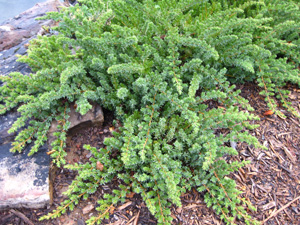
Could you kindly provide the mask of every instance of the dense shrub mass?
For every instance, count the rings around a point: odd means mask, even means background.
[[[51,155],[56,165],[79,171],[78,175],[66,193],[69,197],[57,210],[42,219],[54,218],[75,206],[81,198],[86,198],[99,187],[117,177],[125,184],[99,200],[99,216],[90,218],[89,224],[99,223],[109,215],[109,209],[121,201],[125,201],[126,194],[133,191],[141,195],[150,211],[157,218],[158,224],[170,224],[172,220],[170,213],[170,204],[181,205],[180,195],[193,187],[205,194],[205,202],[229,225],[237,218],[246,224],[255,223],[247,214],[245,207],[251,207],[251,203],[240,197],[233,180],[227,176],[247,162],[227,162],[224,156],[236,155],[237,151],[227,144],[231,141],[258,145],[257,140],[248,133],[246,128],[253,128],[247,121],[255,119],[247,110],[252,110],[233,85],[238,82],[253,81],[263,88],[262,92],[271,110],[276,110],[275,97],[279,98],[288,109],[296,114],[286,101],[287,92],[281,88],[288,82],[299,84],[299,55],[300,5],[297,1],[281,0],[240,1],[226,0],[159,0],[82,0],[77,5],[45,16],[59,22],[57,35],[39,37],[31,42],[27,56],[21,57],[20,61],[28,63],[34,71],[29,77],[16,72],[0,78],[5,83],[0,89],[0,110],[2,114],[17,106],[21,116],[12,126],[11,133],[25,126],[15,140],[12,151],[21,151],[24,146],[33,141],[32,155],[47,139],[47,132],[52,120],[58,120],[60,132],[55,133],[57,140],[52,143]],[[105,139],[105,149],[97,149],[86,146],[94,155],[87,164],[64,165],[66,133],[69,127],[68,119],[69,103],[76,103],[78,112],[85,114],[91,107],[91,102],[97,102],[106,108],[114,111],[122,126],[113,138]],[[221,107],[208,107],[208,101],[213,101]],[[104,165],[102,170],[97,169],[97,161]],[[239,107],[246,109],[240,112]]]

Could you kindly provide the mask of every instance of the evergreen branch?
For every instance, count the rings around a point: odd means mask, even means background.
[[[172,98],[168,100],[170,101],[170,102],[175,104],[180,110],[183,110],[183,107]],[[163,91],[159,89],[158,90],[166,96],[168,96],[167,93],[166,93]],[[188,107],[189,110],[194,111],[196,111],[192,108]],[[196,112],[204,115],[204,113],[199,110],[200,111]],[[191,102],[190,104],[192,104]]]
[[[275,109],[271,101],[269,96],[267,87],[265,81],[264,83],[264,79],[262,75],[261,78],[263,83],[267,98],[268,98],[268,102],[271,104],[272,108],[273,111]]]
[[[4,113],[8,110],[8,107],[5,107],[0,110],[0,115]]]
[[[231,203],[232,201],[230,197],[229,197],[227,192],[220,179],[215,170],[211,167],[212,171],[213,169],[214,174],[218,181],[218,183],[223,190],[223,191],[225,194],[227,198]],[[235,206],[235,210],[241,215],[245,218],[246,218],[246,214],[245,214],[242,212]],[[250,219],[251,221],[256,222],[256,220],[252,219]],[[239,199],[241,199],[240,197]]]
[[[277,90],[280,96],[281,96],[281,100],[283,101],[285,107],[295,116],[299,118],[300,117],[299,113],[297,114],[296,110],[293,108],[289,107],[289,106],[285,100],[285,99],[282,95],[279,89],[277,87]]]
[[[128,185],[132,183],[135,191],[141,194],[150,210],[162,225],[170,222],[169,203],[180,205],[180,191],[197,186],[199,191],[208,190],[204,200],[228,223],[233,223],[232,215],[244,220],[246,224],[253,223],[242,204],[246,204],[251,210],[250,203],[240,199],[234,181],[225,179],[227,175],[245,164],[236,162],[229,165],[222,160],[224,154],[235,155],[237,151],[223,144],[232,138],[251,144],[258,144],[245,128],[252,128],[247,121],[257,118],[247,113],[239,111],[238,105],[252,109],[235,89],[234,82],[257,81],[268,105],[273,109],[277,105],[272,97],[275,93],[287,109],[293,111],[287,100],[287,92],[281,89],[288,82],[299,84],[299,45],[300,5],[294,1],[256,1],[244,0],[240,2],[230,0],[218,1],[172,0],[158,1],[154,0],[138,1],[82,0],[79,4],[43,17],[60,22],[55,29],[60,34],[39,37],[31,42],[27,56],[21,57],[20,61],[28,64],[34,73],[28,78],[20,73],[14,73],[0,78],[3,83],[0,87],[0,115],[15,107],[22,113],[9,132],[19,131],[30,119],[32,126],[19,133],[14,143],[20,151],[35,138],[30,154],[35,153],[44,142],[52,121],[58,121],[58,131],[53,134],[57,138],[51,144],[52,150],[48,152],[58,166],[66,163],[64,147],[69,126],[67,104],[74,101],[78,110],[83,116],[91,107],[90,101],[98,103],[104,108],[115,111],[117,117],[124,125],[114,137],[105,139],[105,144],[108,150],[88,148],[95,156],[87,164],[64,167],[76,170],[79,174],[67,193],[68,199],[51,215],[57,217],[67,209],[72,210],[79,200],[94,192],[100,184],[109,182],[116,175]],[[98,208],[100,216],[90,218],[90,223],[100,222],[118,201],[122,201],[128,189],[113,190],[114,195],[107,195]],[[100,172],[95,165],[99,161],[110,167]],[[223,108],[210,107],[210,100],[219,102]],[[216,134],[218,129],[226,129],[228,134]]]
[[[88,191],[92,189],[92,186],[91,186],[82,193],[76,196],[76,199],[74,199],[70,201],[65,205],[62,207],[60,207],[52,213],[48,213],[50,214],[44,216],[39,219],[40,221],[46,219],[55,218],[59,216],[62,212],[62,211],[66,210],[69,206],[75,202],[83,196],[88,193]],[[103,179],[102,177],[101,179],[96,182],[96,185],[100,183]]]
[[[158,190],[156,191],[159,203],[160,210],[161,216],[163,219],[163,224],[166,224],[165,218],[162,207],[160,198],[160,194],[159,194]],[[158,186],[157,183],[156,179],[155,182],[156,186]]]
[[[152,203],[149,198],[147,198],[146,190],[142,184],[134,177],[133,176],[131,177],[134,181],[135,180],[142,190],[143,191],[144,201],[146,201],[146,203],[148,203],[149,210],[151,211],[151,209],[155,209],[155,207]]]
[[[216,202],[225,218],[226,218],[227,221],[231,221],[230,218],[227,217],[227,213],[224,212],[221,205],[220,205],[218,201]],[[213,193],[212,194],[210,190],[204,183],[203,185],[210,195],[215,199],[216,199],[216,198]]]
[[[28,138],[21,142],[17,142],[19,143],[16,145],[14,145],[16,142],[13,143],[13,148],[11,150],[12,152],[16,152],[17,151],[21,152],[21,150],[26,144],[27,142],[28,144],[28,141],[32,140],[32,139],[34,135],[35,134],[31,134],[33,135],[29,137]],[[32,132],[34,133],[36,132]]]
[[[115,204],[111,204],[104,212],[91,221],[89,221],[89,224],[94,224],[98,222],[96,221],[100,221],[103,217],[104,218],[107,213],[109,213],[109,212],[114,205]]]
[[[61,160],[59,159],[63,156],[61,156],[63,148],[63,146],[65,142],[64,140],[58,140],[60,141],[59,148],[59,153],[56,157],[56,162],[60,162]],[[61,132],[63,133],[67,133],[66,132],[64,129],[64,127],[66,123],[66,119],[63,119],[62,121],[58,121],[59,124],[61,122],[62,124],[62,128]],[[66,116],[67,105],[65,105],[64,114],[63,113],[63,118],[67,117]]]
[[[143,149],[141,151],[141,157],[144,162],[145,158],[145,152],[144,154],[145,147],[148,141],[149,137],[150,131],[152,120],[154,113],[154,109],[156,94],[158,93],[155,93],[153,100],[152,108],[152,112],[150,118],[150,122],[149,120],[147,135],[145,136],[147,136],[145,141],[143,145]]]
[[[222,184],[220,179],[217,174],[215,170],[210,166],[211,169],[213,169],[214,174],[217,179],[219,183],[219,184],[223,190],[226,196],[230,202],[232,202],[227,193],[223,185]]]

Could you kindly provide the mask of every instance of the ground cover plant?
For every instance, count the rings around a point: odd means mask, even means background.
[[[275,96],[292,112],[297,114],[285,99],[288,93],[281,88],[288,82],[299,84],[299,54],[300,4],[295,1],[247,1],[143,0],[81,0],[77,5],[45,16],[59,22],[58,34],[40,37],[32,41],[27,56],[21,57],[20,61],[28,63],[34,72],[28,77],[16,72],[0,78],[5,83],[0,87],[1,115],[16,106],[21,115],[9,131],[14,132],[22,128],[13,144],[12,151],[21,151],[26,144],[35,142],[30,154],[34,154],[45,143],[51,122],[55,119],[60,124],[50,151],[53,161],[59,166],[78,171],[78,175],[66,193],[69,198],[52,213],[41,219],[56,218],[96,191],[98,187],[117,177],[125,184],[99,200],[99,216],[90,218],[88,224],[100,223],[109,213],[110,209],[119,202],[125,200],[127,193],[135,192],[140,194],[152,214],[156,217],[159,224],[171,224],[170,204],[181,205],[180,195],[194,187],[200,192],[205,192],[205,203],[214,209],[221,219],[230,224],[240,218],[245,224],[258,223],[247,215],[247,207],[254,210],[250,202],[240,197],[234,181],[226,176],[247,163],[225,161],[225,155],[237,155],[237,150],[228,144],[240,141],[259,147],[258,141],[248,133],[247,129],[253,128],[248,121],[256,118],[249,113],[251,108],[234,87],[237,82],[252,81],[263,87],[265,96],[271,110],[282,116],[276,109]],[[112,138],[105,139],[106,148],[100,149],[84,146],[94,154],[86,164],[66,165],[64,147],[69,124],[68,120],[69,104],[74,103],[78,112],[85,114],[92,106],[93,101],[114,112],[122,125]],[[208,107],[208,101],[217,101],[220,107]],[[239,107],[246,109],[240,112]]]

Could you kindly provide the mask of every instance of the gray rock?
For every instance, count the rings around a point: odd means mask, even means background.
[[[36,18],[43,16],[48,12],[53,11],[58,11],[60,7],[67,6],[58,0],[50,0],[45,2],[36,4],[35,6],[28,10],[11,19],[7,20],[0,24],[0,51],[6,50],[19,44],[25,40],[37,34],[43,34],[43,26],[50,26],[54,24],[54,22],[50,20],[36,20]]]
[[[33,37],[26,40],[16,46],[11,48],[11,49],[0,52],[0,74],[3,75],[7,75],[12,72],[20,72],[25,75],[26,74],[27,75],[32,72],[30,68],[27,64],[15,61],[18,59],[17,55],[25,55],[27,50],[25,46],[28,42],[37,36],[33,36]]]
[[[27,146],[21,154],[10,153],[11,143],[1,143],[0,148],[0,209],[21,207],[34,208],[44,207],[46,205],[50,203],[49,186],[49,180],[48,176],[49,170],[50,158],[46,153],[48,148],[47,145],[43,146],[34,156],[27,156],[31,148],[31,145]],[[2,126],[1,133],[7,129],[6,126]]]
[[[26,11],[11,19],[7,20],[0,24],[0,75],[7,75],[12,72],[20,72],[28,75],[31,71],[28,65],[17,61],[17,55],[25,55],[27,50],[26,47],[32,39],[36,38],[38,35],[42,35],[44,31],[42,27],[45,26],[51,26],[55,24],[52,20],[36,20],[36,18],[43,16],[48,12],[53,11],[58,11],[60,7],[64,7],[67,5],[57,0],[50,0],[43,3],[38,3],[32,8]],[[0,83],[1,86],[1,80]]]
[[[32,145],[28,145],[21,154],[14,154],[9,151],[11,147],[11,143],[17,133],[10,134],[7,132],[11,126],[17,119],[19,115],[17,112],[9,112],[4,115],[0,116],[0,209],[20,207],[35,208],[43,207],[50,203],[49,182],[49,172],[50,158],[46,153],[48,146],[46,143],[37,153],[32,156],[28,156]],[[0,75],[6,75],[12,72],[17,71],[27,75],[31,72],[30,68],[25,64],[16,62],[17,56],[26,54],[26,45],[30,40],[43,32],[42,26],[48,26],[54,23],[51,21],[37,21],[36,18],[42,16],[47,12],[52,11],[58,11],[60,7],[65,5],[58,0],[51,0],[46,2],[37,4],[32,8],[19,15],[0,24]]]
[[[19,113],[13,111],[0,116],[0,191],[0,209],[21,207],[36,208],[43,207],[48,204],[50,200],[49,189],[49,181],[48,176],[49,170],[50,158],[46,153],[49,146],[45,145],[33,156],[27,156],[32,146],[32,145],[27,146],[21,154],[15,154],[10,152],[11,144],[15,137],[16,133],[9,134],[8,131],[13,123],[18,119]]]
[[[9,134],[8,131],[13,123],[16,121],[19,116],[20,115],[16,112],[11,112],[5,115],[1,115],[0,118],[0,146],[4,144],[8,143],[12,141],[15,135],[13,132],[13,134]]]

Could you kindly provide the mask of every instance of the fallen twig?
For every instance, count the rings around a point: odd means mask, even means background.
[[[1,218],[0,219],[0,224],[9,224],[7,223],[9,219],[10,220],[13,215],[14,214],[10,214],[5,216]]]
[[[263,224],[273,217],[277,215],[277,214],[291,205],[291,204],[300,199],[300,196],[298,196],[298,197],[288,203],[276,211],[272,213],[269,217],[262,222],[262,224]]]
[[[135,221],[134,219],[133,225],[137,225],[140,213],[140,210],[136,216]]]
[[[281,168],[288,172],[288,173],[292,174],[292,172],[288,169],[283,166],[274,160],[272,160],[273,162]]]
[[[30,225],[34,225],[35,224],[30,221],[32,220],[30,220],[22,213],[18,211],[11,209],[10,212],[11,212],[20,218],[25,222]]]
[[[137,216],[133,216],[126,224],[127,225],[131,224],[131,223],[136,217]]]

